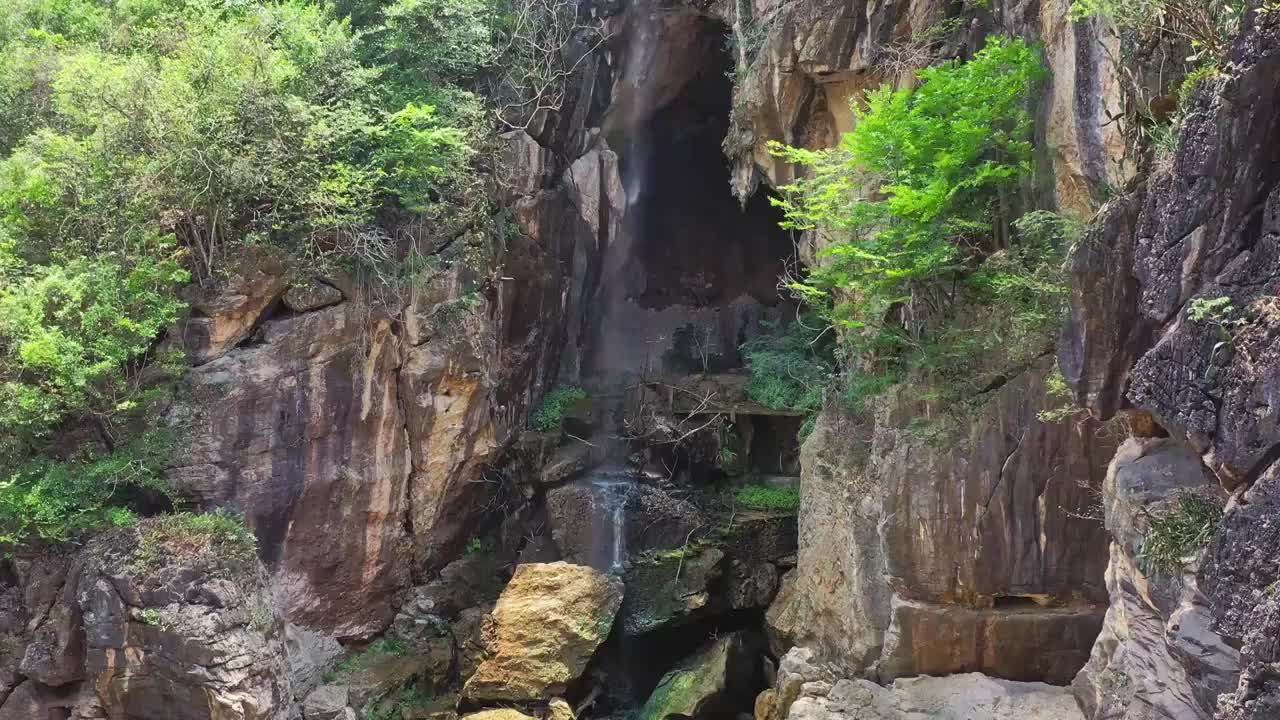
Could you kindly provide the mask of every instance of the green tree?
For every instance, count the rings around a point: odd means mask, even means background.
[[[492,129],[482,102],[472,91],[496,56],[492,36],[494,0],[406,0],[348,3],[345,9],[310,0],[14,0],[0,4],[0,544],[33,539],[63,540],[123,514],[119,507],[158,492],[164,446],[151,419],[182,367],[164,334],[186,312],[178,291],[188,282],[217,283],[225,259],[247,245],[266,245],[306,268],[337,264],[388,282],[403,282],[399,263],[424,256],[481,226],[491,212],[482,177]]]
[[[1008,337],[1043,325],[1027,313],[1054,315],[1058,300],[1042,303],[1043,294],[1062,299],[1061,280],[1055,271],[1062,245],[1035,239],[1011,226],[1020,182],[1030,174],[1032,163],[1031,102],[1046,72],[1037,50],[1020,40],[994,37],[970,61],[945,63],[918,71],[919,85],[905,90],[885,86],[867,94],[865,107],[855,106],[856,124],[835,149],[817,151],[774,145],[775,154],[804,168],[804,176],[782,191],[787,227],[814,232],[819,240],[819,263],[790,287],[805,301],[819,308],[838,327],[862,377],[858,386],[882,387],[876,377],[914,368],[942,374],[971,372],[974,357],[994,348],[1009,354]]]

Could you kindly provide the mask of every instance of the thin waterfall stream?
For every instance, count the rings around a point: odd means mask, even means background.
[[[636,479],[634,471],[618,465],[607,465],[592,470],[578,481],[589,488],[592,517],[591,522],[593,541],[591,565],[600,570],[616,574],[624,573],[627,559],[627,536],[626,517],[627,503],[634,491]]]

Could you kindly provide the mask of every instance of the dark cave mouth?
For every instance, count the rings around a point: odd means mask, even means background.
[[[765,190],[758,191],[743,206],[731,193],[731,165],[721,149],[730,127],[734,63],[727,44],[728,27],[720,22],[689,15],[679,21],[695,25],[687,34],[697,38],[678,51],[685,54],[683,63],[669,63],[669,70],[692,70],[678,91],[649,111],[642,113],[618,150],[628,199],[627,226],[632,239],[632,262],[627,298],[644,309],[661,309],[673,306],[722,307],[747,298],[767,307],[779,304],[778,282],[795,250],[789,233],[779,227],[784,214],[772,204]]]

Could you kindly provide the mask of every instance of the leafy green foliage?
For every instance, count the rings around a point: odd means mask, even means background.
[[[109,426],[119,416],[131,416],[144,407],[150,394],[128,364],[149,353],[156,337],[176,321],[183,306],[173,291],[188,276],[172,257],[138,257],[134,263],[113,252],[91,257],[75,257],[63,264],[28,266],[10,273],[11,282],[0,293],[0,413],[0,427],[5,427],[10,441],[28,449],[47,438],[53,429],[69,418],[92,419]]]
[[[168,445],[162,432],[152,431],[107,452],[83,449],[68,458],[54,458],[40,455],[10,464],[0,476],[0,546],[10,546],[35,540],[56,541],[73,540],[85,532],[105,526],[128,527],[136,524],[136,517],[122,505],[139,495],[163,496],[166,491],[161,468],[168,454]]]
[[[363,713],[363,720],[400,720],[404,717],[412,717],[411,713],[416,709],[431,708],[437,701],[432,692],[425,687],[425,682],[420,679],[412,685],[402,688],[398,691],[366,708]]]
[[[824,389],[830,385],[835,374],[834,339],[826,323],[811,314],[788,324],[762,323],[762,332],[742,345],[742,352],[751,375],[745,389],[751,399],[771,409],[815,412],[822,407]]]
[[[478,533],[470,537],[464,549],[464,553],[465,557],[478,557],[490,551],[490,546]]]
[[[183,363],[163,336],[186,311],[177,291],[190,281],[217,282],[226,259],[247,245],[266,245],[307,266],[339,265],[390,286],[407,281],[398,268],[447,246],[469,248],[492,213],[482,171],[492,134],[488,114],[472,87],[497,57],[497,0],[354,0],[332,4],[308,0],[16,0],[0,4],[0,263],[0,543],[68,539],[109,522],[124,521],[130,501],[158,491],[161,459],[140,441]]]
[[[1188,307],[1187,317],[1194,322],[1220,324],[1228,320],[1235,311],[1232,301],[1228,296],[1209,298],[1194,298],[1189,302]]]
[[[783,488],[761,485],[746,485],[738,490],[735,497],[739,504],[748,508],[772,512],[791,513],[798,511],[800,501],[799,488]]]
[[[368,669],[370,665],[382,659],[401,656],[408,654],[408,648],[404,641],[392,635],[386,635],[370,643],[364,650],[345,659],[336,669],[336,675],[358,673]]]
[[[1194,298],[1187,304],[1187,317],[1190,321],[1203,324],[1215,329],[1221,341],[1212,349],[1216,353],[1219,348],[1232,342],[1237,330],[1248,324],[1248,319],[1234,305],[1230,297],[1222,296],[1210,298]]]
[[[1222,516],[1222,508],[1213,502],[1193,493],[1185,492],[1178,496],[1173,506],[1161,516],[1151,518],[1140,552],[1141,559],[1155,567],[1170,572],[1176,572],[1182,565],[1185,559],[1207,545]]]
[[[899,91],[886,86],[867,94],[865,108],[854,107],[858,122],[835,149],[816,151],[774,145],[774,153],[805,168],[807,175],[784,189],[785,226],[815,232],[823,241],[818,264],[790,288],[844,330],[840,337],[861,375],[849,384],[852,402],[901,378],[905,371],[925,371],[956,395],[975,379],[975,358],[997,352],[1015,366],[1043,352],[1067,295],[1059,264],[1071,223],[1033,214],[1014,228],[1009,227],[1019,183],[1031,172],[1031,100],[1045,72],[1037,51],[1020,40],[994,37],[970,61],[946,63],[919,71],[920,86]]]
[[[194,254],[196,270],[207,277],[236,242],[271,242],[300,253],[376,266],[395,258],[390,232],[379,224],[379,212],[395,206],[453,221],[438,229],[449,237],[481,210],[460,191],[474,188],[468,164],[481,113],[475,98],[443,81],[473,55],[450,50],[460,31],[414,37],[411,56],[375,42],[412,7],[423,13],[432,3],[398,2],[381,11],[377,28],[359,34],[319,3],[224,3],[213,0],[152,0],[153,11],[141,19],[130,13],[133,3],[108,6],[80,44],[29,25],[3,59],[11,67],[29,52],[43,54],[46,86],[29,77],[26,92],[49,92],[45,125],[21,137],[0,173],[11,181],[0,189],[12,225],[24,231],[24,244],[47,246],[75,241],[86,251],[126,240],[140,227],[175,234]],[[450,67],[436,74],[420,63],[448,56]],[[71,13],[87,12],[88,0],[67,0]],[[7,25],[22,25],[22,16],[10,10]]]
[[[1073,20],[1094,16],[1103,16],[1112,20],[1119,28],[1130,29],[1153,35],[1166,33],[1189,43],[1193,51],[1190,61],[1207,60],[1215,64],[1223,59],[1247,6],[1242,0],[1073,0],[1070,15]]]
[[[587,399],[588,395],[584,389],[576,386],[557,386],[545,395],[539,406],[532,415],[531,422],[534,429],[544,432],[559,430],[565,414],[573,404]]]
[[[1037,413],[1037,419],[1041,422],[1049,424],[1062,424],[1076,415],[1077,409],[1072,401],[1072,395],[1057,363],[1046,379],[1045,396],[1048,401],[1062,404],[1047,408]]]

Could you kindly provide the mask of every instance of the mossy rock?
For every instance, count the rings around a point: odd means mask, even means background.
[[[724,552],[716,547],[703,547],[658,553],[633,563],[624,578],[626,589],[619,617],[624,633],[633,636],[644,634],[660,628],[675,625],[695,619],[712,610],[715,598],[713,585],[723,574],[726,566]]]
[[[749,706],[751,693],[760,672],[759,645],[755,637],[745,632],[737,632],[717,638],[663,676],[639,713],[639,720],[666,720],[670,718],[697,718],[732,713],[740,705]]]
[[[798,520],[795,514],[750,511],[736,513],[730,525],[726,519],[714,537],[715,543],[725,548],[732,558],[744,562],[778,562],[796,553],[798,546]]]

